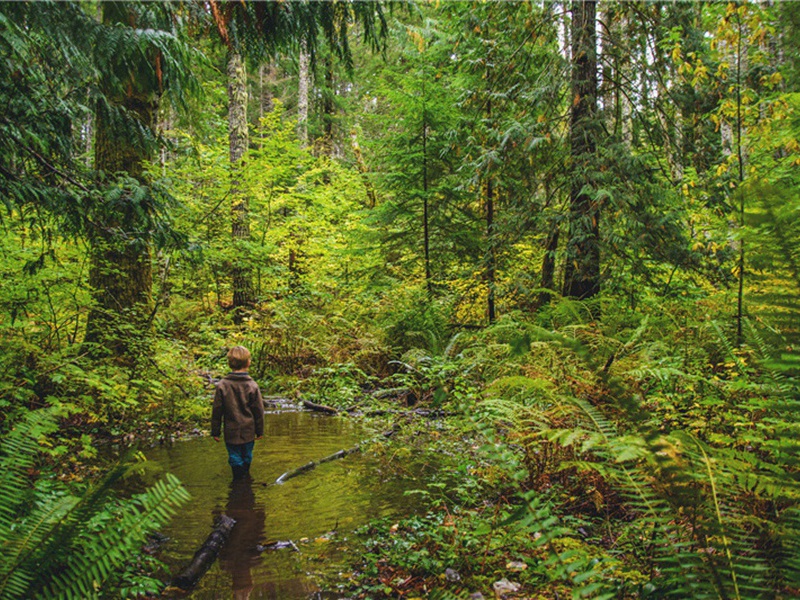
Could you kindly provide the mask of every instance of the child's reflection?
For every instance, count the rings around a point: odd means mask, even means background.
[[[235,525],[226,543],[220,551],[219,559],[222,569],[231,573],[233,594],[235,600],[248,600],[253,589],[253,582],[250,569],[260,562],[260,553],[256,547],[262,542],[265,524],[265,513],[263,505],[256,505],[255,498],[252,487],[252,480],[248,477],[232,481],[225,513],[236,521]]]

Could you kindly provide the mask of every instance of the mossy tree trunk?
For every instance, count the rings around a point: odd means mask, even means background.
[[[248,97],[245,65],[240,53],[234,49],[228,49],[227,64],[229,112],[228,117],[231,172],[231,182],[230,195],[232,199],[232,237],[235,256],[231,264],[233,297],[233,307],[236,319],[240,321],[244,309],[253,308],[255,301],[251,270],[245,244],[250,238],[249,205],[246,193],[243,187],[243,173],[249,141],[249,135],[247,117],[247,105]]]
[[[132,340],[139,342],[148,337],[142,333],[147,329],[152,309],[152,265],[148,226],[150,206],[149,191],[143,196],[126,185],[119,196],[110,196],[99,211],[90,240],[91,247],[89,277],[94,303],[87,320],[85,342],[101,345],[117,358],[131,359],[136,352]],[[144,163],[153,157],[153,143],[146,138],[156,125],[159,97],[157,85],[146,76],[139,78],[131,74],[123,92],[114,93],[112,89],[104,90],[111,102],[136,120],[141,128],[137,135],[132,133],[131,124],[115,117],[106,109],[98,109],[95,118],[95,167],[108,182],[118,176],[129,177],[142,186],[146,185]],[[135,19],[123,3],[105,3],[103,7],[103,20],[109,24],[125,24],[135,28]]]

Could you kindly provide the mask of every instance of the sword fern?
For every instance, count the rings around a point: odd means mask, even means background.
[[[55,419],[52,412],[41,410],[30,413],[11,428],[0,445],[0,468],[6,475],[0,489],[0,543],[3,559],[0,563],[0,597],[8,600],[33,598],[54,599],[83,599],[99,597],[101,592],[119,580],[127,562],[138,553],[147,534],[167,522],[178,506],[188,500],[188,493],[174,476],[169,475],[144,492],[129,499],[117,499],[113,492],[113,485],[125,471],[124,465],[117,467],[82,495],[74,494],[57,483],[42,480],[32,483],[27,471],[35,465],[39,438],[53,431]]]

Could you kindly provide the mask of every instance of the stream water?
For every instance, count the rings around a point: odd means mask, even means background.
[[[187,564],[211,531],[216,516],[224,512],[238,521],[217,560],[195,589],[186,597],[194,599],[276,599],[287,600],[314,597],[339,598],[335,592],[319,592],[317,581],[322,573],[338,575],[353,530],[376,517],[407,515],[416,510],[415,495],[403,495],[406,490],[423,487],[423,473],[393,467],[388,473],[370,453],[358,453],[327,463],[278,485],[273,484],[282,473],[375,436],[351,419],[316,415],[310,412],[267,412],[264,438],[256,442],[251,472],[252,484],[233,485],[224,445],[206,437],[155,448],[145,452],[150,463],[177,476],[193,497],[162,532],[169,539],[157,554],[175,575]],[[259,546],[283,540],[293,540],[300,552],[289,549],[259,551]]]

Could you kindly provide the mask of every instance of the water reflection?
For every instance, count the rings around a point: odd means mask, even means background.
[[[369,452],[352,454],[343,459],[320,465],[313,471],[278,485],[272,485],[282,473],[374,437],[377,433],[364,430],[358,422],[339,417],[325,417],[307,413],[267,413],[264,438],[256,443],[251,471],[254,481],[242,481],[242,486],[231,486],[226,453],[208,437],[151,449],[147,454],[150,464],[175,474],[190,492],[192,499],[162,532],[171,539],[163,548],[159,557],[173,574],[181,570],[209,533],[210,517],[225,512],[238,521],[215,564],[187,597],[193,600],[244,598],[251,600],[306,600],[319,589],[316,583],[321,575],[338,573],[353,530],[372,518],[408,514],[415,510],[419,496],[404,496],[405,490],[423,486],[425,468],[420,468],[407,459],[391,461],[389,465],[376,460]],[[289,549],[268,550],[259,556],[257,545],[282,540],[294,540],[301,553]]]
[[[227,542],[220,552],[219,559],[220,567],[231,575],[233,598],[237,600],[249,600],[254,586],[251,571],[262,561],[258,547],[263,541],[265,522],[265,512],[263,504],[257,504],[251,477],[241,479],[231,482],[225,513],[236,521],[235,525]]]

